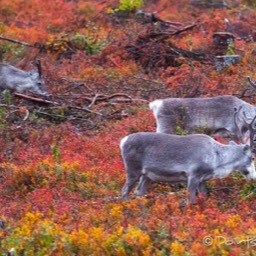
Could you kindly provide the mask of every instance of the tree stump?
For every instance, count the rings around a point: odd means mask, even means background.
[[[225,46],[227,47],[230,43],[234,43],[235,39],[235,37],[232,33],[228,32],[214,32],[212,36],[213,38],[213,45],[216,46],[221,46],[221,47]]]

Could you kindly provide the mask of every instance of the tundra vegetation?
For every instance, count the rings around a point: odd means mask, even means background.
[[[139,132],[154,132],[156,128],[155,120],[147,105],[151,100],[172,97],[207,97],[221,95],[233,95],[253,105],[256,101],[255,91],[248,82],[247,77],[256,80],[255,38],[256,2],[251,0],[221,1],[201,1],[189,0],[169,1],[163,0],[138,1],[122,0],[98,1],[2,0],[0,11],[0,43],[3,62],[25,71],[36,70],[34,63],[41,61],[46,90],[51,96],[35,95],[31,92],[13,93],[4,90],[0,98],[0,188],[0,251],[2,255],[147,255],[255,255],[256,223],[255,183],[248,182],[237,172],[221,180],[217,179],[207,182],[210,197],[206,200],[199,197],[196,205],[183,205],[183,201],[187,196],[186,187],[179,184],[154,184],[146,197],[139,197],[124,201],[120,198],[121,190],[125,182],[125,171],[120,154],[119,145],[121,139],[129,134]],[[237,64],[224,67],[217,71],[215,65],[215,56],[225,56],[231,49],[233,54],[242,56]],[[228,32],[233,45],[215,45],[212,38],[213,32]]]

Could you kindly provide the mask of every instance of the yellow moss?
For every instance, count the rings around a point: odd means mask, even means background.
[[[31,227],[27,226],[28,225],[24,225],[20,228],[17,228],[17,234],[23,237],[29,237],[31,234]]]
[[[121,219],[122,217],[122,207],[119,205],[115,205],[110,211],[110,215],[115,218],[117,219]]]
[[[143,247],[149,246],[151,245],[150,238],[148,235],[149,234],[144,233],[141,229],[134,227],[129,227],[126,234],[125,235],[125,239],[128,243],[133,244],[138,244]]]
[[[98,228],[95,227],[91,228],[89,230],[90,237],[91,236],[95,238],[99,241],[101,241],[103,239],[104,231],[102,228]]]
[[[117,235],[121,236],[123,234],[124,230],[124,228],[120,226],[121,227],[118,227],[117,231]]]
[[[30,212],[26,213],[26,214],[23,221],[24,221],[24,224],[27,224],[32,225],[36,223],[38,221],[43,217],[43,214],[39,212],[35,212],[33,213]]]
[[[226,226],[230,227],[231,228],[236,228],[241,222],[241,218],[240,216],[236,214],[236,215],[231,216],[226,222],[226,224],[225,222]]]
[[[124,249],[125,248],[118,248],[116,254],[118,256],[126,256],[127,255]]]
[[[170,247],[171,253],[171,255],[178,256],[183,256],[185,253],[185,248],[183,244],[177,241],[173,241],[175,242],[172,242]]]
[[[85,232],[84,231],[79,229],[78,231],[73,231],[70,236],[69,239],[74,245],[78,247],[85,246],[88,242],[89,235]]]

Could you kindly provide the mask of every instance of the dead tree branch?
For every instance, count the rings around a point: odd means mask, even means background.
[[[192,29],[198,25],[199,24],[195,23],[175,31],[158,32],[160,33],[155,32],[147,33],[149,34],[139,36],[136,43],[138,46],[141,43],[149,42],[153,40],[155,42],[163,41],[169,38],[169,37],[177,35],[181,33]]]
[[[172,36],[174,36],[186,31],[191,30],[198,25],[195,23],[191,25],[190,25],[176,31],[172,32],[165,32],[153,35],[155,36],[153,37],[158,37],[160,38],[156,39],[156,42],[165,40]]]
[[[0,35],[0,40],[5,40],[10,42],[15,43],[29,47],[38,48],[39,48],[41,47],[37,44],[31,44],[24,42],[16,40],[15,40],[1,36]]]
[[[182,23],[178,22],[176,22],[166,21],[160,18],[154,13],[145,12],[141,10],[138,10],[137,13],[137,15],[139,15],[143,17],[145,22],[154,22],[152,23],[159,22],[165,24],[169,26],[177,27],[178,26],[182,26]]]
[[[189,25],[183,28],[172,33],[171,32],[171,36],[179,34],[185,31],[191,30],[192,29],[198,25],[199,24],[196,23]]]
[[[88,107],[90,107],[95,104],[96,100],[97,100],[97,98],[101,96],[100,94],[96,94],[92,100],[91,101],[91,102]]]
[[[100,113],[89,109],[84,107],[70,106],[67,107],[75,109],[80,110],[91,113],[101,116],[102,116],[104,115]]]
[[[32,95],[27,95],[19,93],[14,93],[13,96],[33,102],[35,105],[29,104],[30,110],[26,108],[26,112],[23,110],[25,117],[22,116],[23,120],[20,119],[21,123],[26,120],[32,111],[48,119],[53,122],[62,122],[69,121],[80,126],[85,126],[90,129],[97,126],[97,127],[105,120],[116,120],[124,118],[128,116],[125,109],[127,104],[147,104],[148,100],[133,98],[127,94],[123,93],[116,93],[108,95],[96,93],[79,95],[81,94],[66,94],[57,96],[53,95],[49,98],[45,99]],[[15,115],[19,115],[20,107],[13,108],[18,113]],[[20,101],[18,105],[23,105],[25,101]],[[107,104],[97,105],[98,102],[103,102]],[[36,103],[40,103],[39,107]],[[86,111],[86,114],[82,113]],[[9,107],[4,105],[3,105],[5,107]]]
[[[37,98],[26,95],[18,93],[14,93],[15,96],[26,99],[27,100],[28,100],[40,103],[49,104],[59,105],[59,103],[43,99],[39,98]]]
[[[65,116],[53,114],[51,114],[44,112],[40,111],[36,111],[37,114],[39,114],[54,118],[58,118],[67,119],[67,117]]]
[[[100,95],[96,94],[91,103],[89,106],[90,107],[97,101],[105,101],[115,98],[120,97],[124,97],[132,101],[132,99],[129,95],[125,94],[117,93],[115,94],[113,94],[109,96]]]

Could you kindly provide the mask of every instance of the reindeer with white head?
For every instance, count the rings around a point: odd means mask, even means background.
[[[252,144],[251,138],[251,134],[255,132],[253,127],[255,122],[256,110],[255,106],[233,96],[225,95],[227,96],[221,96],[205,98],[171,98],[156,100],[150,103],[150,107],[156,119],[158,133],[164,133],[175,134],[178,127],[182,129],[186,134],[199,133],[203,130],[203,133],[210,135],[213,133],[224,133],[231,137],[232,139],[245,144]]]

